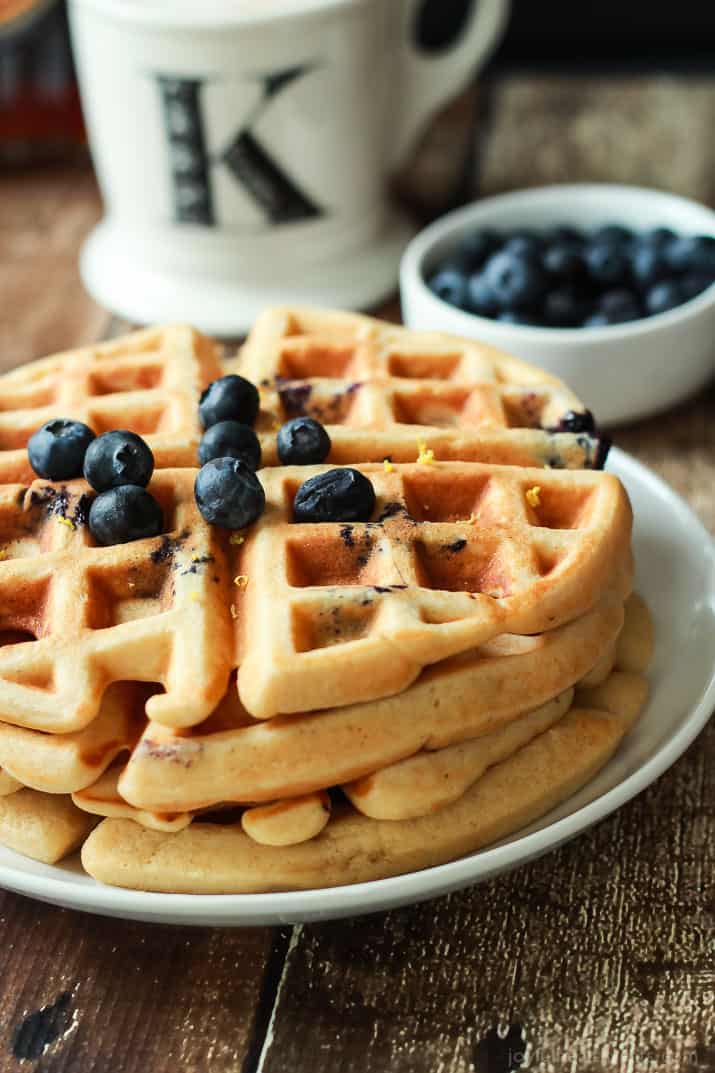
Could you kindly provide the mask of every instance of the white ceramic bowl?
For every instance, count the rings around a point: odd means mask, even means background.
[[[715,234],[715,212],[691,200],[651,189],[609,184],[573,184],[535,188],[485,199],[450,213],[420,232],[408,246],[402,259],[400,281],[403,315],[408,327],[443,331],[484,341],[535,364],[564,379],[604,425],[643,417],[667,408],[697,391],[715,371],[715,285],[675,310],[637,321],[602,328],[558,329],[505,324],[459,310],[440,300],[428,289],[424,278],[450,254],[465,234],[481,226],[505,230],[522,227],[542,229],[564,223],[588,230],[609,223],[622,224],[638,231],[664,225],[681,234]]]

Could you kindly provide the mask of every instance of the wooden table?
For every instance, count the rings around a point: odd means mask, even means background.
[[[81,915],[0,893],[3,937],[0,953],[0,1073],[32,1070],[41,1073],[320,1073],[386,1071],[404,1073],[511,1073],[519,1068],[556,1073],[700,1073],[715,1069],[715,1024],[712,963],[715,729],[711,726],[676,765],[646,792],[578,840],[528,867],[471,890],[404,910],[329,925],[226,931],[147,926]],[[715,81],[665,77],[615,80],[501,77],[480,91],[476,187],[483,192],[555,179],[610,178],[659,184],[715,203],[712,133],[715,115]],[[7,367],[47,352],[99,338],[111,329],[110,319],[81,290],[76,269],[78,245],[99,214],[98,196],[88,168],[0,176],[0,365]],[[712,389],[668,415],[618,432],[617,442],[666,476],[715,531],[715,402]],[[457,105],[424,143],[414,167],[419,199],[450,183],[443,166],[463,105]]]

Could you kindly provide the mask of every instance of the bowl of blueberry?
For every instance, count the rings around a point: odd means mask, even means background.
[[[484,199],[444,216],[415,236],[402,257],[400,284],[404,320],[411,328],[443,331],[480,340],[538,365],[565,380],[604,423],[614,424],[662,411],[697,391],[715,372],[715,212],[686,198],[650,189],[608,184],[574,184],[535,188]]]

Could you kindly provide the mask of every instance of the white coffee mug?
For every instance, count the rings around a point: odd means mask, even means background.
[[[80,268],[88,290],[110,309],[137,322],[186,319],[213,333],[227,335],[244,331],[264,305],[287,301],[362,308],[380,299],[395,285],[397,266],[409,227],[387,206],[386,179],[432,112],[465,84],[496,42],[506,17],[508,0],[450,0],[451,18],[437,22],[438,49],[420,50],[415,30],[426,17],[447,15],[443,0],[170,0],[70,0],[71,29],[89,139],[107,214],[84,245]]]

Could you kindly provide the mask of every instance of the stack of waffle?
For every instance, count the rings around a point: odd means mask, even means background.
[[[85,870],[103,882],[149,890],[206,893],[310,888],[379,878],[450,860],[517,830],[572,794],[608,760],[645,704],[652,632],[646,608],[631,592],[630,506],[618,479],[594,469],[603,450],[595,434],[565,431],[564,415],[584,408],[559,381],[487,347],[440,335],[414,333],[356,315],[272,309],[262,316],[232,367],[260,386],[265,513],[250,530],[235,534],[206,525],[193,502],[200,391],[224,371],[210,343],[188,328],[158,329],[33,364],[1,378],[0,435],[0,842],[37,859],[54,862],[81,844]],[[164,535],[117,546],[97,548],[86,525],[89,486],[31,479],[25,444],[36,427],[54,416],[81,418],[98,432],[125,427],[142,434],[155,452],[156,469],[149,488],[164,510]],[[346,463],[368,476],[376,492],[375,512],[367,524],[294,523],[292,501],[304,479]],[[332,454],[321,468],[277,465],[275,429],[298,413],[317,417],[331,434]]]

